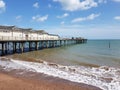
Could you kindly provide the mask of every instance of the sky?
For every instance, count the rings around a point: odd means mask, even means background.
[[[44,30],[49,33],[53,34],[57,34],[61,36],[62,37],[83,37],[89,39],[120,39],[120,0],[0,0],[0,25],[14,25],[18,27],[27,28],[32,28],[35,30]]]

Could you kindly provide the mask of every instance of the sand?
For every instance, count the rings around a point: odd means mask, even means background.
[[[34,75],[32,77],[32,73],[30,78],[30,76],[27,77],[27,75],[23,77],[23,76],[21,77],[17,76],[7,73],[0,72],[0,90],[100,90],[100,89],[95,87],[84,84],[75,83],[68,81],[57,78],[52,77],[43,75],[44,74]],[[42,77],[38,79],[37,79],[38,77]]]

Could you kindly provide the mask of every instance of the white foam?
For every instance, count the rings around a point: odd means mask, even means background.
[[[0,66],[4,67],[4,69],[9,70],[14,69],[18,69],[29,70],[35,72],[42,73],[52,76],[57,77],[68,80],[75,82],[88,84],[91,85],[96,86],[104,90],[120,90],[120,70],[119,68],[115,68],[111,67],[103,66],[99,68],[94,68],[75,66],[66,66],[58,65],[54,64],[50,65],[46,62],[42,63],[29,62],[16,60],[12,60],[8,61],[0,61]]]

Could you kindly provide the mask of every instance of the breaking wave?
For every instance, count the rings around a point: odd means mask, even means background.
[[[15,69],[20,69],[34,72],[47,74],[48,75],[61,78],[64,79],[69,80],[73,82],[83,83],[95,86],[100,88],[104,90],[120,90],[120,68],[109,67],[107,66],[93,67],[77,66],[65,66],[53,63],[49,63],[45,61],[42,61],[38,63],[36,62],[30,62],[17,60],[9,59],[6,58],[5,60],[0,60],[0,66],[5,70],[10,70],[8,71]]]

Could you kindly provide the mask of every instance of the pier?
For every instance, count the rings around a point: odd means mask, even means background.
[[[14,26],[0,26],[0,55],[2,56],[12,54],[18,53],[22,53],[31,51],[40,50],[46,48],[52,48],[64,46],[66,45],[77,44],[85,43],[88,40],[81,38],[61,38],[57,35],[49,34],[47,33],[43,30],[35,30],[37,31],[30,29],[28,29],[18,28]]]
[[[28,39],[30,40],[26,39],[28,40],[22,39],[24,40],[20,39],[22,40],[14,40],[16,39],[12,40],[8,39],[10,40],[4,40],[4,37],[3,40],[0,40],[0,44],[1,50],[0,49],[1,53],[1,57],[2,56],[10,54],[21,53],[32,51],[39,50],[46,48],[52,48],[64,46],[66,45],[77,44],[85,43],[86,41],[86,39],[67,39],[53,40],[32,40]]]

